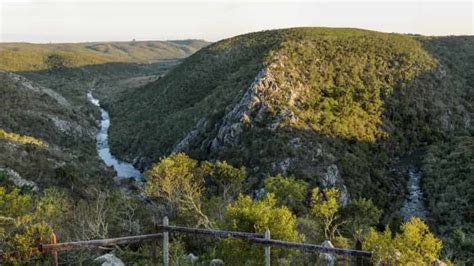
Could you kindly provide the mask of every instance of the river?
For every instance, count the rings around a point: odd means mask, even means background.
[[[96,146],[99,157],[103,160],[106,165],[113,168],[116,172],[118,178],[133,178],[137,180],[143,179],[143,174],[131,164],[127,162],[121,161],[115,157],[111,154],[110,149],[108,142],[108,130],[110,126],[110,118],[109,113],[100,106],[99,100],[95,98],[92,94],[92,92],[88,92],[87,95],[88,100],[94,105],[100,108],[101,116],[100,127],[96,135]]]
[[[404,202],[401,209],[401,215],[403,216],[403,220],[406,221],[410,219],[411,217],[415,216],[424,220],[426,220],[427,212],[425,208],[423,194],[420,187],[421,173],[414,168],[410,168],[408,171],[409,178],[408,185],[408,193],[407,197]]]

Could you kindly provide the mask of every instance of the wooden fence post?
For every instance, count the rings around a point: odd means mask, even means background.
[[[270,245],[266,245],[265,248],[265,266],[270,266],[271,263],[270,262],[271,253],[270,250]],[[271,238],[270,231],[268,228],[265,232],[265,238],[266,240],[270,240]]]
[[[164,231],[163,234],[163,265],[165,266],[169,266],[169,233],[168,231]],[[168,226],[169,225],[169,221],[167,216],[166,215],[163,219],[163,224],[164,226]]]
[[[54,265],[56,266],[60,265],[58,263],[58,253],[55,249],[54,251],[53,249],[52,254],[54,261]],[[50,244],[57,244],[57,238],[54,232],[52,232],[50,236]]]

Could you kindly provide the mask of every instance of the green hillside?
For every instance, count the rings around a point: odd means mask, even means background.
[[[208,44],[207,42],[199,40],[186,40],[184,41],[143,41],[121,42],[75,43],[53,44],[10,43],[0,43],[0,70],[13,71],[32,71],[43,70],[47,68],[44,59],[51,54],[61,54],[69,60],[72,67],[118,62],[153,63],[161,60],[181,58],[188,56]]]
[[[277,174],[293,175],[314,185],[339,187],[342,192],[342,200],[369,197],[385,211],[385,221],[396,223],[400,206],[406,192],[406,167],[417,164],[425,155],[418,155],[407,163],[404,157],[412,153],[423,154],[426,147],[450,141],[455,136],[472,136],[473,94],[472,76],[473,37],[441,37],[437,38],[383,33],[355,29],[297,28],[247,34],[224,40],[208,46],[187,59],[163,78],[123,95],[120,100],[108,102],[112,118],[111,141],[113,152],[131,161],[138,158],[138,164],[145,168],[171,152],[183,151],[197,159],[226,160],[234,165],[247,167],[249,174],[247,184],[252,189],[261,187],[265,176]],[[441,221],[434,216],[434,224]]]
[[[0,170],[14,171],[23,179],[34,182],[39,189],[55,186],[64,188],[70,191],[71,195],[80,196],[89,194],[85,188],[93,183],[97,185],[110,186],[113,173],[100,162],[95,147],[95,121],[94,117],[97,111],[91,107],[84,107],[81,111],[74,106],[65,98],[56,92],[18,75],[0,71],[0,124]],[[8,180],[1,178],[2,184]]]

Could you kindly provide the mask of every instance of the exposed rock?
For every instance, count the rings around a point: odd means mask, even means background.
[[[103,255],[94,259],[95,262],[101,263],[102,266],[125,266],[125,264],[117,257],[112,253],[108,253],[108,254]]]
[[[339,204],[344,207],[349,203],[349,194],[346,186],[345,185],[341,185],[339,188],[340,196],[339,200]]]
[[[331,164],[326,170],[326,172],[323,176],[322,185],[325,187],[332,187],[336,185],[336,183],[340,177],[339,176],[339,172],[338,168],[335,164]]]
[[[212,266],[216,266],[225,265],[223,261],[224,260],[218,259],[213,259],[210,263],[209,265]]]
[[[259,199],[263,198],[263,195],[264,197],[266,190],[265,192],[265,188],[259,188],[261,189],[257,189],[253,191],[253,195],[255,199]]]
[[[291,164],[292,159],[291,158],[287,158],[281,161],[272,163],[272,169],[274,172],[278,172],[284,175],[284,176],[288,175],[288,174]]]
[[[301,139],[298,137],[294,138],[289,141],[289,143],[293,149],[297,149],[301,147]]]
[[[434,266],[446,266],[448,265],[444,262],[440,260],[436,260],[431,264]]]
[[[75,136],[79,136],[88,135],[89,137],[93,137],[95,133],[91,130],[86,130],[81,126],[75,122],[63,120],[59,118],[54,116],[50,116],[51,121],[53,122],[56,127],[57,128],[62,132],[67,134],[71,134]]]
[[[198,260],[198,257],[193,254],[194,253],[190,253],[185,257],[188,258],[190,261],[192,266],[194,266]]]
[[[451,110],[447,109],[446,110],[444,114],[440,116],[441,122],[441,124],[442,128],[446,131],[450,131],[454,129],[454,127],[452,119],[452,114]]]
[[[268,68],[261,70],[257,75],[254,81],[249,88],[243,95],[234,107],[223,117],[222,122],[218,125],[216,137],[210,141],[211,145],[211,150],[216,150],[225,145],[233,145],[237,144],[245,127],[250,126],[254,126],[256,121],[257,122],[264,120],[267,115],[267,110],[271,107],[270,102],[274,95],[280,90],[276,85],[273,76],[269,70],[272,66]],[[270,123],[269,127],[275,129],[285,116],[295,116],[290,110],[284,110],[287,112],[282,112],[271,119],[274,119],[274,123]]]
[[[37,93],[42,93],[46,94],[55,100],[60,104],[64,106],[71,106],[69,102],[62,96],[56,92],[48,88],[45,88],[37,85],[33,85],[33,82],[32,82],[24,77],[21,76],[13,73],[8,72],[0,71],[0,74],[6,75],[11,79],[21,86],[19,87],[29,90],[33,91]]]
[[[173,153],[184,151],[188,148],[191,143],[195,141],[197,137],[205,131],[208,122],[206,118],[201,118],[193,129],[177,144],[176,144],[172,150]]]
[[[471,119],[471,118],[467,113],[463,118],[463,122],[465,130],[470,130],[472,126]]]
[[[6,173],[9,180],[15,184],[15,186],[22,187],[30,187],[32,191],[38,191],[38,187],[36,183],[32,181],[27,180],[21,177],[17,172],[12,169],[6,168],[0,168],[0,171],[2,171]]]
[[[319,256],[321,265],[324,265],[331,266],[335,265],[335,256],[329,253],[320,253],[320,255]],[[334,248],[333,244],[328,240],[326,240],[322,242],[321,246],[330,248]]]
[[[349,200],[349,196],[347,188],[344,184],[343,179],[341,178],[339,170],[336,164],[330,164],[326,169],[322,176],[321,185],[324,187],[337,187],[340,193],[339,202],[342,206],[346,206],[347,205]]]
[[[249,112],[261,108],[261,101],[259,96],[265,88],[262,81],[267,77],[267,71],[265,70],[260,71],[248,90],[230,112],[225,115],[220,126],[216,136],[211,143],[211,149],[216,150],[222,145],[231,144],[235,144],[239,139],[240,134],[243,130],[243,122],[250,119]]]

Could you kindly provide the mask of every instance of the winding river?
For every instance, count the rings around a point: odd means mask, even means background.
[[[101,116],[100,127],[97,133],[96,138],[96,146],[98,153],[100,157],[105,163],[108,167],[113,167],[117,174],[117,178],[133,178],[137,180],[143,179],[143,176],[139,170],[135,168],[132,164],[122,161],[116,158],[111,154],[108,142],[108,130],[110,126],[110,118],[109,113],[100,106],[99,100],[94,97],[91,92],[88,92],[87,95],[88,100],[94,105],[100,108]]]
[[[425,220],[427,216],[427,212],[425,208],[424,203],[423,194],[420,187],[421,173],[415,169],[411,168],[408,172],[409,177],[408,186],[408,193],[407,197],[404,202],[401,209],[401,213],[405,221],[409,220],[411,217],[415,216],[424,220]]]

